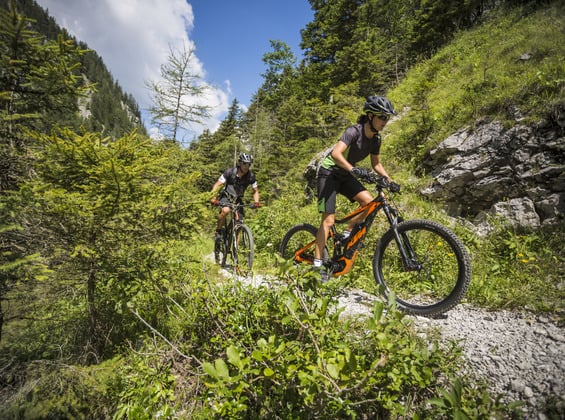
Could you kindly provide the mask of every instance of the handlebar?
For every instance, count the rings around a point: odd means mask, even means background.
[[[394,193],[400,193],[400,185],[394,182],[389,182],[386,177],[378,175],[374,173],[368,173],[366,177],[363,178],[364,181],[368,183],[375,184],[379,190],[386,189]]]
[[[229,207],[233,209],[245,207],[246,208],[256,209],[263,206],[262,205],[261,203],[258,207],[255,203],[250,204],[240,203],[225,203],[223,204],[219,202],[215,203],[210,203],[212,206],[217,207]]]

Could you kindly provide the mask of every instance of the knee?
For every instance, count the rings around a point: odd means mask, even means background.
[[[364,206],[370,203],[373,199],[372,195],[366,190],[364,190],[358,194],[354,197],[353,198],[360,206]]]
[[[329,217],[322,220],[322,227],[326,230],[328,230],[332,228],[332,227],[335,223],[335,221],[333,217]]]

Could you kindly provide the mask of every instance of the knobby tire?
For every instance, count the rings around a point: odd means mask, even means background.
[[[313,225],[304,223],[296,225],[290,228],[282,239],[279,250],[282,257],[287,260],[295,257],[295,252],[316,239],[318,228],[314,227]],[[303,258],[309,262],[312,262],[314,258],[314,245],[304,252]],[[323,254],[324,259],[329,259],[329,253],[327,247],[326,247]]]
[[[406,270],[400,254],[394,230],[390,228],[380,240],[375,250],[373,258],[373,274],[380,292],[387,298],[393,293],[398,307],[406,313],[430,317],[437,317],[455,306],[464,298],[471,280],[471,265],[469,256],[463,244],[451,230],[435,222],[426,220],[411,220],[397,224],[397,230],[402,241],[408,240],[409,244],[421,266],[417,269]]]
[[[235,236],[237,239],[237,246],[232,247],[232,253],[237,255],[232,255],[234,262],[234,267],[237,274],[245,276],[249,274],[252,270],[252,266],[254,258],[254,240],[250,228],[245,225],[237,225],[235,229]]]

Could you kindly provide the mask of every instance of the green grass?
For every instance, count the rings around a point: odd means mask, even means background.
[[[474,248],[473,257],[474,280],[469,291],[469,301],[477,305],[495,309],[525,309],[537,312],[549,312],[562,316],[565,311],[565,284],[562,280],[565,276],[565,254],[562,243],[565,238],[565,230],[564,225],[547,229],[541,229],[535,232],[519,232],[506,228],[501,228],[487,238],[476,241],[478,245]]]
[[[513,120],[517,108],[529,121],[536,121],[543,117],[551,119],[555,108],[565,103],[565,6],[560,2],[554,2],[553,6],[532,13],[524,8],[516,8],[501,16],[495,16],[488,22],[473,30],[460,33],[453,42],[428,60],[419,64],[409,71],[402,83],[390,92],[389,96],[399,109],[410,109],[403,119],[392,127],[390,143],[403,154],[402,158],[417,164],[425,151],[435,147],[442,140],[463,126],[470,125],[480,118],[497,119],[506,122]],[[529,59],[520,59],[527,54]]]

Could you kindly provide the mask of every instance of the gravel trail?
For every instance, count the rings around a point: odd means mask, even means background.
[[[464,356],[468,364],[462,367],[463,372],[473,374],[486,379],[492,392],[496,395],[503,395],[504,401],[524,401],[524,418],[528,419],[565,418],[565,330],[558,325],[558,320],[549,317],[523,312],[500,311],[492,312],[461,304],[450,310],[443,319],[432,319],[421,317],[413,317],[416,327],[425,330],[431,328],[438,328],[445,339],[458,341],[463,350]],[[344,314],[359,315],[367,314],[376,298],[361,291],[352,290],[339,299],[339,305],[344,307]],[[543,415],[543,407],[548,399],[552,401],[552,405],[559,407],[558,417]]]

